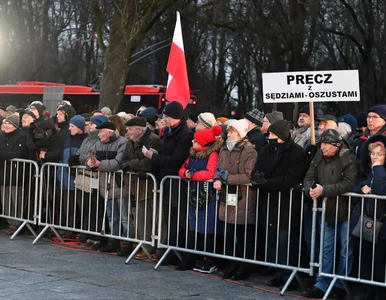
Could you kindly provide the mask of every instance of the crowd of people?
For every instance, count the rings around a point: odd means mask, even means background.
[[[86,207],[91,210],[86,213],[92,220],[81,218],[89,230],[100,232],[105,225],[112,235],[151,239],[152,218],[148,217],[145,222],[135,222],[133,218],[153,215],[153,190],[151,183],[146,182],[146,172],[154,174],[159,182],[166,176],[179,175],[183,183],[168,179],[162,196],[163,222],[168,224],[168,244],[175,245],[187,241],[186,247],[211,253],[220,251],[231,256],[255,259],[286,265],[299,266],[299,234],[311,252],[312,205],[315,200],[320,208],[325,199],[325,223],[321,224],[321,215],[317,214],[317,234],[323,229],[322,272],[347,276],[358,271],[360,278],[385,282],[386,243],[386,225],[382,222],[386,212],[385,202],[374,198],[355,200],[340,195],[347,193],[386,195],[385,155],[386,151],[386,105],[378,105],[356,116],[349,114],[338,116],[315,110],[316,145],[312,144],[310,108],[306,105],[300,109],[298,119],[293,122],[284,120],[283,113],[276,111],[265,113],[256,109],[248,112],[240,119],[217,118],[210,112],[186,116],[182,105],[178,102],[170,102],[160,113],[154,107],[142,107],[134,114],[122,112],[115,115],[106,107],[88,114],[78,115],[68,101],[58,103],[56,115],[48,117],[43,103],[35,101],[26,109],[17,109],[13,105],[1,109],[0,163],[10,171],[1,172],[1,198],[10,200],[2,206],[4,215],[11,215],[22,206],[20,199],[23,180],[8,176],[22,176],[21,172],[12,172],[13,165],[7,161],[14,158],[34,160],[40,163],[55,162],[88,168],[74,174],[67,168],[58,168],[55,180],[60,185],[62,201],[58,205],[66,208],[66,225],[80,221],[74,219],[80,209],[73,198],[85,198],[81,211]],[[133,244],[115,239],[99,240],[85,234],[80,234],[81,246],[102,251],[112,251],[124,256],[130,255]],[[178,270],[192,269],[210,274],[218,269],[216,259],[209,257],[196,257],[187,253],[177,267]],[[373,241],[354,234],[353,229],[363,222],[364,215],[382,226]],[[223,277],[238,280],[246,278],[252,266],[232,260],[223,271]],[[314,287],[302,292],[305,297],[323,297],[331,280],[317,275]],[[267,284],[278,287],[284,284],[290,274],[280,269]],[[383,299],[383,289],[375,286],[367,286],[364,299]],[[134,172],[139,176],[134,179],[116,174],[113,181],[109,174],[120,170]],[[136,214],[128,204],[129,190],[137,192]],[[342,282],[338,281],[333,290],[337,298],[344,298],[345,291]],[[6,234],[13,234],[20,223],[9,219]],[[92,188],[91,179],[99,171],[99,190]],[[146,244],[146,251],[156,257],[157,249]],[[360,253],[358,269],[353,259]],[[64,234],[71,238],[74,233],[69,231]],[[315,257],[319,258],[318,245],[315,250]],[[107,225],[100,223],[107,217]],[[137,258],[147,254],[138,253]]]

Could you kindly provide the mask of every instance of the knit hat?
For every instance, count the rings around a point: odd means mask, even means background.
[[[99,115],[91,117],[90,122],[98,126],[99,125],[105,122],[108,122],[108,118],[104,115]]]
[[[351,127],[351,132],[355,132],[357,129],[358,124],[357,120],[354,116],[350,114],[346,114],[338,118],[338,123],[343,122],[349,124]]]
[[[90,120],[92,116],[90,113],[83,113],[82,115],[85,119],[85,121],[90,121]]]
[[[230,119],[227,118],[225,117],[218,117],[216,120],[222,124],[223,124]]]
[[[9,105],[6,109],[6,111],[9,111],[16,112],[17,108],[13,105]]]
[[[247,135],[248,131],[248,123],[245,119],[242,119],[238,120],[234,120],[228,124],[227,129],[228,131],[230,127],[234,128],[237,131],[241,138],[243,138]]]
[[[69,106],[72,106],[71,102],[66,100],[62,100],[57,103],[57,107],[60,106],[67,106],[65,105]]]
[[[175,119],[179,119],[179,120],[183,118],[184,109],[181,103],[177,102],[178,101],[173,101],[166,105],[163,111],[163,114],[166,115],[171,118]]]
[[[75,117],[76,112],[74,108],[72,106],[68,105],[65,105],[63,106],[59,108],[58,107],[58,112],[59,110],[63,112],[64,112],[64,113],[66,117],[65,119],[66,121],[71,119],[74,115]]]
[[[280,120],[284,120],[283,113],[278,111],[273,111],[273,112],[265,114],[265,116],[268,120],[270,124],[274,124],[276,122]]]
[[[107,107],[104,107],[99,110],[103,113],[108,114],[106,115],[111,115],[112,113],[111,109]]]
[[[16,128],[19,128],[20,124],[20,120],[18,116],[14,114],[14,115],[9,116],[4,120],[7,122],[11,124]]]
[[[315,105],[314,110],[314,117],[316,120],[323,116],[323,112],[317,107]],[[308,114],[309,116],[310,114],[309,104],[308,104],[304,106],[299,110],[299,114],[304,113]]]
[[[194,139],[199,145],[203,147],[215,141],[217,136],[219,136],[220,135],[222,131],[221,127],[216,125],[217,126],[214,126],[210,129],[205,129],[197,131],[194,135]]]
[[[115,131],[116,129],[116,128],[115,124],[109,121],[102,123],[97,126],[96,129],[109,129]]]
[[[85,118],[83,116],[79,115],[76,115],[70,119],[70,124],[72,124],[83,131],[85,130]]]
[[[284,141],[286,141],[289,137],[290,139],[290,126],[287,121],[281,120],[280,120],[275,122],[269,126],[268,131],[273,133],[274,134],[279,138]]]
[[[255,109],[251,111],[250,111],[245,114],[245,118],[252,122],[253,123],[259,126],[262,126],[263,123],[264,113],[258,110],[259,109]]]
[[[376,105],[378,106],[374,106],[367,112],[373,112],[377,114],[382,117],[382,118],[386,120],[386,105]],[[8,111],[8,108],[7,109]]]
[[[20,119],[21,120],[24,114],[28,114],[30,116],[35,120],[36,118],[35,114],[31,111],[29,110],[27,111],[26,110],[22,111],[19,115]]]
[[[212,113],[208,112],[204,112],[204,113],[199,114],[197,118],[197,122],[198,122],[202,123],[205,127],[210,129],[211,128],[215,125],[216,125],[216,121],[215,117]]]
[[[140,117],[147,118],[149,116],[158,114],[158,112],[156,108],[152,107],[147,107],[146,109],[142,111],[139,115]]]
[[[192,114],[188,116],[188,120],[189,119],[195,123],[198,121],[198,115],[196,114]]]
[[[343,143],[343,139],[342,137],[337,130],[332,129],[328,129],[321,134],[319,139],[318,140],[319,143],[325,143],[333,145],[337,147],[341,147]]]
[[[147,124],[146,118],[142,117],[133,117],[124,124],[129,127],[132,126],[146,127],[146,122]]]

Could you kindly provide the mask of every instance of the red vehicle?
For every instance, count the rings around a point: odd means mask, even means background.
[[[94,110],[99,108],[99,91],[93,87],[72,85],[67,85],[58,83],[31,81],[21,81],[13,85],[0,85],[0,106],[4,106],[13,105],[22,108],[26,107],[32,102],[37,100],[45,102],[45,99],[50,99],[50,96],[54,89],[52,87],[64,87],[64,93],[62,99],[70,101],[72,105],[78,113],[92,112]],[[125,95],[119,106],[119,111],[135,113],[142,104],[147,107],[151,106],[161,110],[167,102],[165,99],[166,87],[158,85],[127,85],[125,91]],[[192,92],[187,109],[192,112],[195,111],[197,99]]]

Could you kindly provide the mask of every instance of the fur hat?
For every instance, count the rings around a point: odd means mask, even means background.
[[[227,127],[227,131],[231,127],[235,129],[237,131],[241,138],[243,138],[247,135],[248,131],[248,123],[245,119],[242,119],[238,120],[234,120],[229,123]]]
[[[286,141],[290,136],[290,128],[289,123],[283,120],[280,120],[276,122],[269,126],[268,131],[273,133],[274,134],[279,138],[284,141]]]
[[[85,130],[85,118],[83,116],[79,115],[75,115],[75,116],[71,118],[69,123],[72,124],[83,131]]]
[[[199,145],[203,147],[210,143],[214,142],[216,139],[216,137],[220,135],[222,131],[221,127],[216,125],[217,126],[214,126],[210,129],[205,129],[197,131],[194,135],[194,139]]]
[[[206,112],[199,114],[197,118],[197,121],[201,123],[207,128],[212,128],[215,124],[216,126],[216,120],[213,114],[209,112]]]
[[[253,109],[255,110],[250,111],[245,114],[245,118],[252,122],[253,123],[261,127],[263,122],[264,115],[265,114],[257,109]]]
[[[177,102],[178,101],[173,101],[166,105],[163,111],[163,114],[168,116],[168,117],[181,120],[183,117],[184,109],[181,103]]]

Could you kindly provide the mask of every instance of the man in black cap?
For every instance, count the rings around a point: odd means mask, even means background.
[[[357,163],[355,155],[351,152],[348,143],[340,136],[339,132],[333,129],[328,129],[319,137],[320,147],[312,161],[304,179],[304,189],[311,199],[318,202],[318,206],[320,207],[324,198],[327,198],[325,216],[325,224],[318,224],[324,227],[323,260],[322,269],[323,273],[335,274],[343,276],[349,276],[352,267],[353,255],[353,248],[350,243],[349,224],[349,203],[347,197],[338,197],[341,195],[352,190],[356,184],[357,168]],[[314,287],[304,292],[303,296],[315,298],[322,298],[332,280],[318,275]],[[341,298],[344,294],[342,281],[338,281],[335,286],[335,295]],[[335,253],[334,249],[340,249],[339,265],[335,271]]]
[[[132,213],[139,219],[134,221],[137,225],[137,231],[140,239],[148,241],[151,241],[152,229],[152,222],[154,217],[158,220],[158,214],[153,217],[153,181],[150,177],[147,182],[144,172],[151,172],[152,168],[151,160],[142,154],[142,148],[153,149],[158,152],[161,147],[161,139],[147,127],[147,120],[143,117],[135,117],[124,123],[127,127],[127,134],[128,140],[125,153],[124,160],[122,164],[123,171],[138,172],[139,179],[135,176],[131,176],[131,191],[134,196],[136,213]],[[143,247],[150,254],[155,254],[155,248],[147,245],[143,245]],[[142,258],[147,255],[142,251],[135,256],[138,258]]]
[[[267,233],[268,237],[266,244],[268,251],[268,261],[275,262],[278,255],[278,263],[286,265],[288,256],[290,265],[294,266],[298,266],[298,244],[300,232],[301,216],[301,189],[291,193],[291,189],[302,182],[309,166],[309,159],[303,148],[292,141],[290,135],[290,126],[285,120],[280,120],[269,126],[269,143],[261,149],[255,167],[252,178],[252,184],[259,188],[259,205],[258,209],[259,215],[259,239],[260,245],[257,249],[260,257],[265,249],[264,241]],[[268,284],[277,287],[283,286],[289,275],[288,272],[278,271],[275,277],[268,282]],[[291,234],[289,234],[289,224],[291,224]],[[289,253],[287,248],[288,242],[290,246]],[[279,242],[278,249],[276,240]]]
[[[266,138],[262,132],[261,127],[263,124],[264,113],[258,110],[259,109],[255,109],[251,111],[250,111],[245,114],[245,119],[248,123],[248,131],[247,136],[250,143],[254,146],[256,151],[259,153],[260,149],[267,144],[267,142]]]
[[[183,165],[188,156],[193,138],[193,132],[187,126],[184,116],[184,110],[182,104],[176,101],[170,103],[164,108],[163,112],[166,128],[161,148],[159,152],[154,149],[149,149],[144,146],[142,151],[146,158],[150,158],[152,163],[153,169],[160,181],[164,176],[173,175],[178,175],[179,168]],[[168,187],[164,190],[163,199],[163,213],[164,221],[167,223],[169,219],[168,213],[170,208],[171,213],[170,218],[170,238],[169,240],[171,244],[176,244],[177,238],[177,229],[180,225],[180,242],[184,242],[185,226],[186,222],[183,220],[186,216],[186,202],[182,199],[179,203],[179,196],[184,194],[184,184],[182,184],[181,193],[179,193],[179,188],[178,181],[172,180],[173,186],[170,190],[170,182],[168,179],[163,186]],[[177,224],[177,214],[180,214],[179,224]],[[178,206],[181,209],[178,211]]]
[[[328,114],[326,114],[316,120],[319,122],[318,129],[319,135],[320,135],[325,131],[328,129],[332,129],[337,130],[338,128],[337,120],[335,116]]]

